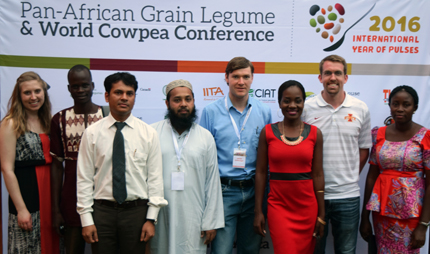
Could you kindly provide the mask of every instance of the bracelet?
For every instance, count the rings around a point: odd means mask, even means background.
[[[319,217],[317,217],[318,221],[323,225],[326,225],[326,222],[322,219]]]
[[[324,193],[324,190],[319,190],[315,192],[319,193],[321,193],[319,192]]]

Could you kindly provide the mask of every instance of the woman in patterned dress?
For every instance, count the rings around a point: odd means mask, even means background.
[[[51,106],[47,92],[47,85],[35,72],[25,72],[18,78],[10,99],[8,112],[1,125],[0,132],[0,138],[1,168],[9,195],[8,253],[59,253],[59,244],[58,237],[52,229],[51,216],[50,168],[52,159],[49,153],[49,133],[51,113]]]
[[[425,244],[426,232],[430,218],[430,131],[424,127],[412,121],[412,116],[418,108],[418,95],[412,87],[406,86],[399,86],[392,91],[389,97],[389,103],[391,114],[395,123],[385,127],[375,127],[372,131],[373,145],[369,161],[371,165],[367,176],[360,231],[364,240],[368,241],[372,234],[369,216],[372,210],[372,215],[378,253],[419,253],[419,249]]]

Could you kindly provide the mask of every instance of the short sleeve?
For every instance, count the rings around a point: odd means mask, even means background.
[[[368,109],[367,106],[366,106],[363,113],[363,121],[359,135],[358,142],[360,150],[361,149],[366,149],[370,148],[371,144],[371,139],[370,135],[371,131],[371,125],[370,114]]]
[[[371,130],[372,146],[370,154],[369,163],[369,164],[376,165],[377,165],[376,154],[376,146],[377,136],[379,128],[379,127],[376,126]]]
[[[430,170],[430,130],[427,130],[421,144],[423,151],[423,166],[425,170]]]

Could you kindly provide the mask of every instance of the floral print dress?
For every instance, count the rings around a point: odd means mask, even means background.
[[[373,146],[371,152],[369,163],[378,166],[380,173],[376,181],[369,201],[366,206],[367,210],[373,211],[372,215],[376,239],[379,253],[383,254],[388,253],[392,254],[397,253],[419,253],[419,249],[411,249],[410,245],[411,235],[418,224],[423,204],[423,200],[425,189],[424,170],[430,170],[430,131],[423,127],[409,140],[400,142],[388,141],[385,138],[386,127],[375,127],[372,131],[372,136]]]

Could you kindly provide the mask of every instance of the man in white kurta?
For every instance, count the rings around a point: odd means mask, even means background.
[[[207,130],[194,123],[195,117],[194,97],[191,85],[188,81],[178,80],[170,83],[166,88],[168,113],[166,119],[151,125],[158,133],[160,141],[163,161],[164,195],[170,206],[163,207],[160,211],[155,235],[151,242],[151,254],[164,254],[206,253],[208,243],[212,241],[216,235],[216,229],[224,227],[223,206],[216,147],[213,137]]]

